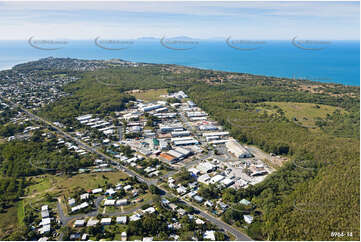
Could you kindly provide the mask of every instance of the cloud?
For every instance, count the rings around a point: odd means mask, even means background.
[[[200,38],[207,38],[217,36],[235,36],[260,39],[289,39],[295,34],[300,34],[308,38],[323,39],[359,39],[359,2],[353,2],[202,2],[74,2],[70,3],[64,2],[1,2],[0,7],[0,32],[5,34],[0,35],[0,39],[22,39],[26,36],[39,35],[49,35],[61,37],[68,36],[75,39],[89,39],[101,35],[127,38],[131,37],[173,35],[187,35]]]

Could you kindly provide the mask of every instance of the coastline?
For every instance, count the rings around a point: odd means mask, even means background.
[[[293,79],[296,81],[314,82],[315,84],[334,85],[340,85],[350,87],[355,87],[360,88],[360,81],[359,85],[355,85],[344,83],[334,82],[330,80],[325,80],[309,79],[301,77],[294,76],[290,77],[279,75],[270,75],[259,73],[255,73],[235,71],[226,70],[210,68],[190,64],[190,65],[170,63],[160,63],[141,61],[130,60],[123,58],[121,59],[124,61],[138,63],[153,64],[157,65],[159,64],[168,65],[172,65],[181,66],[189,68],[194,68],[202,70],[214,71],[231,73],[244,74],[250,74],[248,75],[267,77],[274,78],[289,79]],[[106,58],[96,58],[98,59],[90,58],[80,58],[66,57],[50,56],[45,57],[34,57],[27,60],[21,59],[23,60],[15,61],[11,64],[1,65],[1,63],[6,61],[0,61],[0,72],[3,71],[10,70],[17,65],[39,60],[42,59],[51,57],[58,58],[67,58],[85,60],[93,60],[108,61],[112,59],[117,59],[112,57]]]

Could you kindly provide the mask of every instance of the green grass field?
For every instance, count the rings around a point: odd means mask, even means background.
[[[315,122],[317,117],[324,118],[329,114],[332,114],[338,108],[341,112],[345,112],[341,108],[333,107],[335,106],[323,105],[319,104],[318,106],[319,108],[316,107],[316,104],[308,103],[283,102],[282,102],[266,102],[264,103],[273,106],[275,105],[279,107],[284,111],[286,116],[289,120],[293,120],[294,117],[298,120],[295,122],[303,126],[315,126]],[[271,113],[275,113],[277,109],[273,108],[269,108],[261,108],[261,110],[265,110]]]
[[[15,230],[18,224],[18,215],[19,213],[17,204],[15,204],[15,205],[9,208],[6,212],[1,214],[2,218],[0,221],[0,240],[4,240],[4,237],[9,234]]]
[[[50,189],[52,186],[52,181],[50,177],[51,176],[46,175],[45,176],[33,177],[29,179],[29,181],[34,183],[34,184],[27,187],[26,192],[28,194],[41,193],[48,189]]]
[[[106,172],[104,173],[88,173],[80,174],[73,176],[69,177],[63,176],[54,177],[56,186],[56,188],[62,190],[68,194],[76,188],[82,188],[86,190],[92,189],[105,186],[107,180],[107,184],[112,184],[116,185],[120,180],[120,179],[124,179],[128,177],[125,173],[119,172]],[[105,180],[103,176],[107,178]]]
[[[134,96],[138,99],[140,99],[146,101],[152,102],[153,101],[161,100],[160,95],[164,95],[167,94],[167,90],[165,89],[152,89],[148,90],[139,90],[142,92],[136,93],[129,93]]]
[[[125,173],[119,172],[107,172],[103,173],[88,173],[80,174],[73,176],[62,176],[46,175],[35,177],[28,178],[33,184],[28,187],[24,196],[23,206],[29,205],[30,208],[36,209],[40,209],[42,205],[47,204],[55,211],[56,209],[56,201],[48,202],[46,199],[46,195],[47,193],[53,197],[53,198],[62,197],[62,199],[70,197],[77,191],[75,190],[82,188],[86,190],[92,189],[105,186],[106,180],[110,185],[110,183],[116,185],[120,180],[128,177]],[[66,210],[66,206],[64,206],[65,212]],[[20,211],[17,212],[21,215]]]
[[[25,212],[24,205],[24,201],[22,200],[17,203],[17,212],[18,224],[21,225],[25,225],[24,222]]]

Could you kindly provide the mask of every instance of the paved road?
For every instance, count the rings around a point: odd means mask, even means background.
[[[194,208],[196,212],[198,212],[200,216],[201,216],[225,231],[229,232],[235,236],[237,241],[252,241],[252,239],[247,236],[239,231],[239,230],[233,227],[212,215],[208,213],[204,210],[179,196],[177,196],[171,193],[167,194],[173,197],[176,197],[183,202],[190,206]]]
[[[71,220],[76,219],[81,219],[89,217],[96,217],[99,213],[99,209],[101,201],[104,199],[104,196],[99,196],[95,201],[95,210],[85,214],[80,214],[69,216],[65,215],[59,200],[58,198],[57,208],[59,213],[60,220],[63,225],[67,225]],[[136,211],[146,204],[150,204],[154,201],[153,200],[149,200],[149,201],[131,209],[123,211],[119,211],[108,213],[101,214],[104,216],[118,216],[123,215],[130,214]]]
[[[65,137],[72,140],[85,149],[89,151],[97,154],[101,157],[107,160],[111,161],[112,164],[119,164],[114,168],[120,169],[127,174],[138,178],[141,182],[145,182],[148,186],[150,185],[154,185],[164,192],[163,196],[169,195],[175,197],[179,198],[179,199],[195,209],[197,211],[199,211],[201,216],[207,219],[212,223],[218,226],[224,230],[232,234],[236,237],[236,240],[243,241],[247,241],[252,240],[238,230],[230,225],[229,225],[217,218],[213,216],[206,213],[205,210],[195,206],[191,203],[167,191],[165,191],[157,185],[157,180],[153,179],[148,179],[125,167],[121,165],[118,161],[107,155],[97,150],[80,140],[64,131],[60,128],[56,126],[52,123],[32,113],[26,109],[4,98],[3,99],[7,102],[21,109],[28,115],[34,119],[42,122],[50,126]],[[67,221],[65,217],[63,217],[64,221]]]
[[[65,215],[62,207],[60,203],[60,198],[58,198],[57,207],[59,214],[60,220],[63,225],[67,225],[69,222],[70,221],[74,219],[79,219],[83,217],[86,217],[97,216],[98,212],[98,209],[102,200],[103,200],[104,196],[99,196],[95,201],[95,205],[96,209],[95,210],[85,214],[80,214],[76,215],[68,216]]]

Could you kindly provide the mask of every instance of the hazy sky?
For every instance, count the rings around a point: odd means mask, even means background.
[[[304,39],[359,40],[360,32],[360,9],[359,2],[103,2],[99,3],[89,2],[0,2],[0,39],[27,39],[31,36],[46,39],[93,39],[98,36],[102,38],[133,38],[146,36],[161,37],[187,36],[197,38],[229,37],[247,39],[288,40],[296,36]]]

